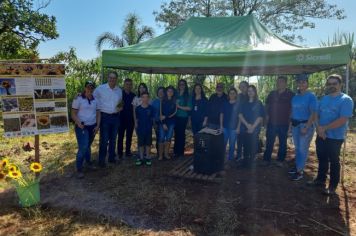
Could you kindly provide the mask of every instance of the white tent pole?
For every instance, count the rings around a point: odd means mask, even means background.
[[[349,62],[346,66],[346,94],[350,93],[349,92],[349,83],[350,69],[350,64]]]

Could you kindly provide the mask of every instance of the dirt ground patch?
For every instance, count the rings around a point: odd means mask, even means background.
[[[251,169],[239,168],[234,161],[227,163],[225,175],[220,183],[210,183],[182,180],[166,176],[170,170],[181,162],[184,158],[160,162],[154,159],[152,167],[135,167],[133,159],[126,159],[119,164],[108,168],[86,173],[86,178],[79,180],[73,177],[75,145],[73,133],[62,140],[48,135],[40,150],[53,157],[48,157],[47,167],[52,170],[41,181],[42,206],[29,209],[19,209],[14,190],[5,185],[0,193],[0,235],[356,235],[356,178],[354,174],[356,169],[355,150],[355,134],[350,134],[346,148],[345,163],[344,184],[338,188],[338,196],[329,198],[322,195],[320,190],[306,186],[306,181],[312,179],[316,172],[317,162],[313,146],[311,150],[310,157],[304,179],[295,183],[289,180],[287,172],[293,161],[293,149],[288,149],[287,165],[280,167],[274,165],[263,167],[259,158]],[[32,153],[28,154],[16,149],[16,143],[6,143],[17,150],[19,160],[25,161]],[[93,154],[95,158],[97,146],[95,144]]]

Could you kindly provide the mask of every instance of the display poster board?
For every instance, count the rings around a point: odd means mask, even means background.
[[[2,105],[2,116],[4,124],[4,137],[11,137],[31,136],[41,134],[68,132],[69,130],[67,101],[65,81],[64,78],[64,65],[60,64],[14,63],[0,63],[0,98]]]

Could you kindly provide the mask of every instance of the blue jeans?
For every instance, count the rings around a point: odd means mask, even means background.
[[[94,128],[96,127],[96,123],[95,125],[86,126],[82,129],[77,126],[75,126],[75,132],[77,140],[78,148],[77,154],[76,157],[76,167],[77,171],[82,171],[83,167],[83,165],[84,159],[88,165],[91,165],[91,145],[93,141],[95,136],[94,133]]]
[[[296,167],[297,171],[303,171],[308,157],[310,143],[314,134],[314,128],[313,126],[309,127],[306,134],[301,134],[301,129],[305,127],[306,123],[302,123],[297,126],[293,127],[292,128],[293,141],[295,146],[295,159]]]
[[[98,161],[100,166],[105,166],[106,164],[106,160],[107,152],[109,152],[109,159],[108,157],[109,162],[114,162],[116,154],[115,155],[115,150],[116,138],[118,134],[118,130],[120,121],[119,118],[119,114],[111,114],[103,113],[102,111],[101,115],[100,134],[99,155],[99,161]],[[108,147],[109,144],[109,149]]]
[[[237,136],[236,129],[231,129],[225,128],[223,129],[224,137],[224,146],[226,151],[227,142],[228,144],[229,142],[229,149],[228,156],[228,160],[233,160],[234,158],[235,145]]]
[[[276,125],[268,124],[266,132],[266,148],[264,154],[264,160],[266,161],[270,161],[273,150],[273,148],[275,141],[275,140],[278,135],[279,143],[279,147],[278,154],[277,156],[279,161],[284,161],[287,151],[287,142],[289,125]]]
[[[159,126],[159,143],[161,143],[170,142],[173,136],[174,126],[174,124],[170,124],[168,125],[167,123],[168,130],[164,130],[163,126],[161,123]]]

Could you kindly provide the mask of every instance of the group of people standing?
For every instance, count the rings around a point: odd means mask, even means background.
[[[263,158],[266,166],[270,165],[272,152],[276,137],[278,136],[279,146],[277,157],[278,165],[283,165],[287,151],[287,139],[289,130],[291,130],[295,149],[295,166],[287,172],[291,175],[291,179],[296,181],[302,179],[304,170],[309,153],[309,147],[316,130],[316,151],[319,164],[317,177],[312,181],[307,182],[309,185],[323,187],[323,192],[328,195],[334,194],[340,180],[340,162],[339,157],[342,144],[346,137],[348,121],[352,116],[354,107],[353,100],[347,95],[341,92],[342,88],[342,76],[335,74],[331,75],[327,78],[325,95],[319,101],[313,92],[308,89],[308,76],[304,74],[296,75],[297,90],[296,94],[287,88],[287,78],[283,76],[278,77],[277,82],[277,89],[269,94],[266,100],[266,146]],[[330,168],[330,179],[329,186],[325,189],[327,176]]]
[[[298,91],[294,94],[287,86],[287,77],[279,76],[277,80],[277,89],[267,96],[265,107],[259,99],[256,87],[243,80],[239,85],[240,94],[235,88],[230,88],[225,95],[224,83],[218,83],[214,94],[207,98],[202,85],[198,83],[194,85],[190,95],[187,83],[184,79],[179,80],[177,88],[171,86],[158,88],[156,92],[156,98],[152,100],[145,83],[139,84],[137,94],[133,92],[133,81],[128,78],[124,80],[123,89],[117,86],[118,74],[112,71],[108,75],[108,82],[95,89],[94,84],[90,82],[85,83],[85,91],[72,102],[72,118],[76,125],[75,130],[78,142],[77,165],[78,177],[83,178],[83,164],[85,160],[88,168],[92,168],[90,157],[90,147],[100,127],[100,138],[98,163],[100,167],[106,167],[106,157],[108,153],[108,162],[115,163],[124,156],[124,136],[126,140],[125,147],[125,157],[132,156],[131,148],[132,136],[135,129],[138,141],[138,156],[136,160],[136,165],[152,165],[150,151],[152,143],[152,129],[156,135],[156,144],[158,160],[171,159],[169,152],[172,138],[174,134],[174,143],[173,152],[175,157],[184,156],[187,125],[190,121],[193,136],[205,127],[222,130],[224,137],[225,148],[229,146],[227,160],[238,159],[243,166],[250,167],[253,163],[258,150],[259,137],[262,125],[266,125],[266,147],[263,157],[266,166],[270,165],[275,140],[278,135],[279,147],[277,157],[278,163],[282,164],[286,156],[288,132],[291,128],[295,150],[295,168],[289,171],[293,180],[301,180],[308,155],[309,146],[316,128],[317,132],[316,146],[319,163],[318,177],[310,184],[318,186],[325,184],[328,167],[330,162],[330,181],[328,193],[334,193],[340,178],[339,152],[345,137],[348,118],[352,117],[353,107],[353,101],[349,96],[341,92],[342,81],[339,75],[328,76],[327,83],[328,94],[322,98],[319,103],[315,95],[308,89],[308,76],[304,74],[296,76]],[[117,138],[117,151],[115,149]],[[236,146],[237,154],[235,159]]]

